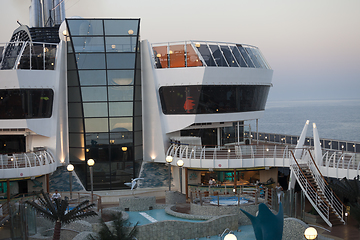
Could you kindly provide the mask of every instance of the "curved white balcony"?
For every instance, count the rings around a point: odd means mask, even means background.
[[[57,165],[51,153],[47,150],[31,152],[20,153],[6,154],[0,155],[0,179],[8,179],[21,178],[32,177],[51,173],[55,171],[57,167]]]
[[[167,155],[173,157],[172,165],[176,166],[177,160],[182,159],[184,162],[184,167],[192,168],[225,170],[230,169],[278,167],[290,167],[291,157],[290,151],[295,149],[287,145],[239,145],[217,146],[212,147],[206,146],[197,146],[173,144],[168,148]],[[349,153],[331,150],[324,150],[321,164],[319,168],[324,176],[336,178],[341,178],[346,177],[350,180],[360,174],[360,154],[354,153]]]

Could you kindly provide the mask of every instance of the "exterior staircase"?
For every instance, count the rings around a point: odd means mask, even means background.
[[[310,150],[306,150],[302,156],[301,160],[297,160],[293,152],[291,150],[292,157],[290,165],[291,170],[295,173],[296,179],[305,195],[314,208],[319,214],[326,223],[331,227],[338,224],[345,224],[344,218],[345,206],[339,199],[331,189],[318,168],[311,154]]]

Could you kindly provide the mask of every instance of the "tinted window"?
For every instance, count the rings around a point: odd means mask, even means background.
[[[13,90],[9,89],[4,90],[0,90],[0,119],[20,119],[43,118],[50,118],[52,114],[53,94],[54,96],[53,89],[15,89]]]
[[[159,90],[162,108],[164,114],[197,114],[220,113],[238,112],[257,111],[264,110],[270,86],[261,86],[239,85],[237,86],[184,86],[162,87]]]

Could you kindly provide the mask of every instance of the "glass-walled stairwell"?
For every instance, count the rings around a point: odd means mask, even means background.
[[[123,184],[138,176],[142,160],[142,126],[141,89],[139,35],[139,19],[66,19],[70,37],[68,44],[68,97],[69,131],[70,162],[75,166],[75,170],[86,188],[90,190],[90,180],[89,169],[86,163],[88,159],[95,159],[95,164],[93,168],[94,176],[94,189],[119,189],[127,187]]]

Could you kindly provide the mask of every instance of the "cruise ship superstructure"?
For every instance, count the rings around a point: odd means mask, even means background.
[[[9,188],[6,195],[33,191],[29,182],[35,179],[43,183],[42,188],[49,190],[49,175],[61,167],[73,164],[78,177],[86,190],[90,189],[89,170],[86,161],[94,158],[94,190],[123,189],[133,178],[144,177],[144,185],[152,187],[167,186],[165,182],[155,185],[153,180],[160,177],[160,171],[153,175],[153,179],[145,177],[149,165],[157,171],[167,163],[172,166],[174,177],[170,185],[179,190],[183,181],[186,185],[181,191],[187,194],[189,185],[200,184],[216,175],[223,182],[231,180],[235,183],[245,177],[249,183],[254,178],[263,182],[271,178],[278,182],[278,171],[295,174],[297,181],[307,185],[302,172],[320,170],[314,175],[318,182],[322,176],[337,178],[344,177],[352,178],[359,174],[360,165],[354,154],[338,151],[327,151],[324,141],[320,144],[315,124],[312,145],[303,133],[300,138],[290,139],[286,137],[276,144],[270,143],[266,136],[250,126],[246,121],[257,120],[263,116],[272,79],[273,71],[258,47],[246,44],[192,40],[178,42],[152,43],[140,39],[140,19],[101,19],[65,18],[63,1],[33,0],[31,8],[31,27],[23,25],[15,30],[9,42],[0,46],[1,57],[0,68],[0,175],[2,190]],[[294,149],[295,144],[300,149],[307,148],[300,151]],[[180,159],[183,165],[177,167]],[[328,190],[322,189],[326,196]],[[310,144],[315,147],[307,149]]]

